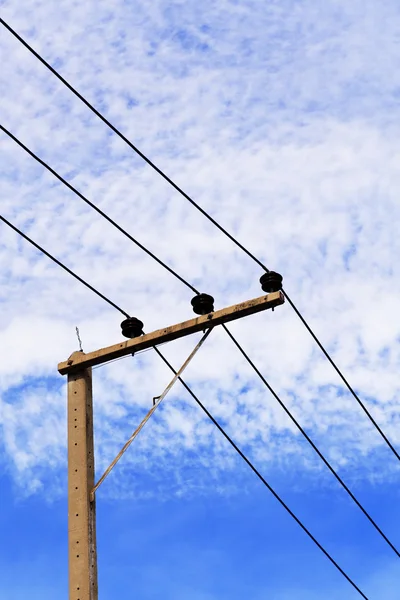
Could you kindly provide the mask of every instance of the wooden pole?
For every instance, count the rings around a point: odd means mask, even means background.
[[[96,512],[95,501],[90,502],[90,493],[94,485],[94,450],[93,427],[92,380],[91,367],[68,375],[68,521],[69,555],[69,600],[98,600],[96,536]]]

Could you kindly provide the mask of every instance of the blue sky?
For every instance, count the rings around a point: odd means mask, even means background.
[[[396,447],[400,448],[399,251],[399,54],[400,10],[396,1],[273,1],[167,2],[80,2],[61,0],[54,5],[28,0],[23,7],[9,1],[0,2],[1,16],[182,187],[269,266],[282,273],[287,290]],[[100,598],[128,597],[206,600],[352,598],[357,595],[239,461],[185,393],[176,387],[99,492],[99,556]],[[65,381],[56,373],[56,365],[78,347],[74,327],[79,326],[85,351],[119,341],[120,315],[0,225],[0,450],[1,480],[0,549],[0,598],[67,598]],[[215,296],[217,308],[260,295],[260,270],[128,149],[5,30],[0,26],[1,78],[0,122],[131,233],[198,288]],[[189,367],[185,378],[261,471],[370,598],[396,599],[400,573],[398,561],[328,474],[222,331],[214,332]],[[233,332],[308,433],[395,544],[400,545],[397,512],[399,466],[287,305],[231,325]],[[0,138],[0,212],[132,315],[143,319],[147,332],[191,317],[190,292],[99,217],[2,134]],[[158,393],[165,387],[171,376],[152,351],[94,370],[97,472],[107,466]],[[185,359],[197,337],[165,346],[165,354],[176,367]]]

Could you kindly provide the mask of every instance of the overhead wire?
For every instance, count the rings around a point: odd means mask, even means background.
[[[135,145],[79,92],[26,41],[7,23],[4,19],[0,18],[0,23],[56,77],[123,141],[139,156],[180,194],[239,248],[266,272],[270,271],[263,262],[259,259],[221,225],[204,209],[197,203],[176,183]],[[308,324],[285,290],[282,290],[288,302],[316,343],[335,370],[346,387],[350,392],[387,445],[400,462],[400,455],[383,431],[379,425],[334,361],[315,333]],[[192,286],[184,281],[184,283],[194,290]],[[167,265],[163,265],[170,271],[172,271]],[[182,280],[174,271],[173,274]],[[154,258],[159,262],[161,260]]]
[[[348,575],[333,558],[327,550],[322,545],[282,499],[279,495],[265,479],[248,458],[240,449],[211,414],[181,377],[177,378],[195,400],[200,407],[222,434],[229,443],[241,457],[275,498],[288,513],[342,575],[351,585],[365,600],[369,600],[368,598]],[[9,221],[0,215],[0,220],[7,225],[46,256],[95,293],[109,304],[128,317],[128,314],[107,298],[70,269],[54,257],[21,231]],[[159,356],[175,375],[178,373],[155,345],[154,349]]]
[[[347,493],[375,529],[398,557],[400,559],[400,553],[394,545],[359,501],[337,472],[316,445],[285,404],[271,386],[241,345],[230,331],[225,324],[222,324],[223,329],[225,330],[229,337],[266,387],[288,416],[331,473]]]
[[[323,353],[336,372],[340,377],[349,391],[357,402],[368,418],[397,459],[400,461],[400,455],[399,453],[390,441],[384,432],[350,384],[331,357],[299,311],[285,291],[284,293],[285,297],[294,311],[308,331]]]
[[[12,223],[0,214],[0,220],[13,230],[56,264],[102,299],[129,319],[129,314],[122,309],[94,287],[59,260],[52,255],[28,236]]]
[[[126,237],[148,255],[152,258],[172,275],[197,294],[199,294],[198,290],[159,258],[130,234],[121,226],[95,204],[92,202],[76,188],[63,177],[45,161],[36,154],[11,132],[0,123],[0,130],[4,133],[55,177],[64,185],[111,224]]]

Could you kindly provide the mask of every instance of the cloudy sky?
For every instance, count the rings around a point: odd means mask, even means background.
[[[400,333],[399,204],[400,172],[400,8],[395,0],[307,0],[133,1],[93,2],[27,0],[23,3],[0,0],[0,15],[135,144],[269,267],[283,274],[285,288],[394,445],[400,449]],[[357,598],[357,594],[256,479],[199,410],[188,394],[178,384],[98,493],[99,579],[101,599],[125,598],[187,600],[308,600]],[[120,341],[121,315],[0,223],[0,540],[0,599],[67,599],[66,422],[66,381],[57,372],[57,364],[79,348],[74,329],[78,325],[85,352]],[[216,309],[261,295],[259,278],[263,271],[125,145],[0,24],[0,123],[196,288],[214,295]],[[185,373],[185,379],[278,492],[370,599],[398,599],[400,565],[396,557],[329,473],[221,329],[214,331]],[[142,319],[146,332],[190,318],[193,293],[92,210],[0,131],[0,213],[127,312]],[[394,544],[400,545],[400,525],[394,508],[398,502],[399,464],[330,366],[288,304],[229,326],[281,398]],[[172,376],[151,350],[94,370],[96,465],[100,475]],[[178,368],[200,336],[194,336],[161,348]]]

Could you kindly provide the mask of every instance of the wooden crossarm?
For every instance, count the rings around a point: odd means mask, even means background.
[[[86,354],[82,352],[74,352],[67,361],[58,364],[58,372],[63,375],[82,370],[97,365],[103,364],[112,360],[170,341],[225,323],[256,313],[284,304],[284,294],[279,291],[238,304],[159,330]]]

